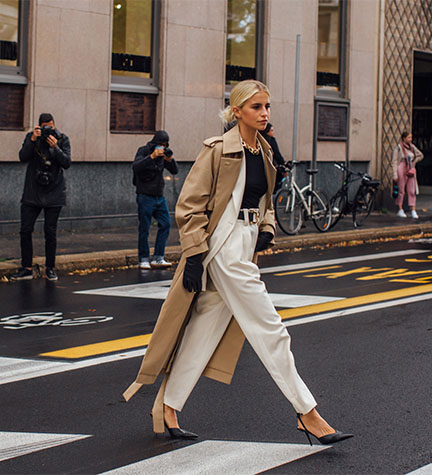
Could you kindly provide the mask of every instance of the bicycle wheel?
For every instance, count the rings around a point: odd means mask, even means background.
[[[337,193],[336,195],[332,197],[330,201],[331,217],[332,217],[331,221],[330,228],[334,227],[337,223],[343,216],[346,207],[347,199],[346,195]]]
[[[321,232],[327,232],[330,228],[332,216],[331,215],[331,210],[328,199],[323,192],[316,190],[312,191],[311,210],[311,217],[316,228]]]
[[[282,189],[277,192],[274,200],[275,206],[275,211],[276,219],[283,232],[289,235],[293,235],[297,233],[301,227],[303,219],[302,214],[302,206],[300,201],[297,197],[294,189],[290,190]]]
[[[374,203],[376,190],[372,188],[365,186],[361,185],[355,196],[354,201],[352,214],[354,227],[358,227],[362,226],[369,215],[372,209]]]

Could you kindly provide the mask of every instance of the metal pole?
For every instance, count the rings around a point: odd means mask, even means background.
[[[299,88],[300,50],[301,35],[297,33],[296,40],[296,61],[295,80],[294,103],[293,128],[293,133],[292,156],[292,161],[295,162],[297,157],[297,142],[298,120],[298,104]]]

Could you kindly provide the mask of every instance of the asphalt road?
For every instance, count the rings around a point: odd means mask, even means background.
[[[355,433],[355,438],[329,448],[317,445],[310,448],[304,435],[296,431],[295,414],[247,343],[244,348],[231,386],[227,386],[202,377],[180,417],[181,425],[201,435],[197,442],[177,442],[153,435],[149,413],[159,385],[143,388],[128,404],[122,401],[121,394],[134,378],[173,271],[129,271],[65,276],[55,283],[44,280],[0,284],[0,474],[102,473],[113,470],[117,473],[212,473],[369,474],[403,474],[431,464],[431,423],[432,325],[430,308],[432,300],[432,242],[392,243],[269,255],[259,258],[265,283],[293,339],[293,349],[299,371],[317,399],[320,412],[338,429]]]

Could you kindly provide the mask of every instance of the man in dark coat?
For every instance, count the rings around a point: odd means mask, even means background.
[[[161,130],[156,132],[153,138],[144,146],[139,148],[134,159],[133,168],[134,178],[133,182],[136,187],[139,222],[139,233],[138,246],[139,268],[144,269],[169,267],[171,264],[165,260],[164,256],[171,225],[168,207],[163,192],[165,184],[163,173],[166,168],[173,176],[179,172],[172,150],[168,148],[169,138],[167,132]],[[152,218],[157,219],[158,229],[153,256],[150,263],[150,252],[148,242],[148,236]]]
[[[262,134],[265,139],[271,147],[273,152],[273,164],[277,171],[275,186],[273,192],[276,193],[281,186],[281,182],[283,178],[283,173],[280,166],[285,166],[289,167],[289,164],[285,160],[280,152],[276,139],[274,135],[274,128],[272,124],[268,123],[265,129]]]
[[[63,169],[68,169],[71,164],[71,151],[68,137],[56,129],[53,116],[48,113],[42,113],[39,118],[39,125],[27,134],[19,154],[19,160],[27,165],[24,189],[21,201],[21,230],[20,228],[22,265],[21,269],[12,276],[12,280],[19,280],[32,279],[32,261],[33,255],[32,234],[37,217],[44,209],[44,221],[46,268],[46,277],[50,280],[58,280],[55,268],[57,222],[62,208],[66,203],[66,186]]]

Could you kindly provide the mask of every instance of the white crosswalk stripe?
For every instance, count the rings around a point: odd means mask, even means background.
[[[139,475],[148,473],[154,475],[199,475],[230,474],[253,475],[288,463],[301,458],[326,450],[329,447],[293,444],[252,442],[222,441],[204,441],[199,443],[156,456],[136,463],[115,469],[104,474],[117,475]]]
[[[0,432],[0,462],[57,446],[66,444],[91,437],[91,435],[75,434],[56,434],[48,433],[14,432]]]

